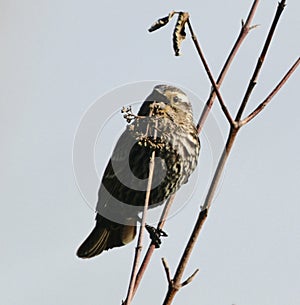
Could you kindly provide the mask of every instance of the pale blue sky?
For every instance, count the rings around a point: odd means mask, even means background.
[[[172,26],[151,34],[146,31],[152,23],[172,10],[182,10],[190,12],[192,23],[214,74],[217,75],[240,29],[240,20],[246,17],[252,1],[163,1],[124,1],[117,4],[111,1],[29,0],[25,1],[0,1],[0,89],[1,185],[0,201],[2,208],[0,225],[1,259],[1,299],[3,304],[58,305],[77,305],[120,304],[126,293],[134,247],[134,243],[120,249],[109,251],[92,260],[82,261],[75,256],[75,250],[93,225],[93,213],[84,200],[76,186],[72,163],[73,140],[81,119],[89,108],[98,98],[120,86],[134,82],[152,80],[177,84],[192,91],[203,100],[207,98],[210,86],[190,40],[183,41],[182,57],[174,57],[171,44]],[[299,85],[299,70],[260,116],[240,132],[229,160],[221,187],[187,269],[186,277],[199,267],[200,272],[190,285],[179,292],[173,304],[209,304],[266,305],[300,305],[300,242],[299,205],[300,191],[299,98],[297,92]],[[169,235],[160,251],[156,252],[138,293],[132,304],[160,304],[165,296],[167,285],[160,258],[166,257],[173,273],[177,264],[198,212],[204,190],[199,188],[191,202],[167,223],[166,230]],[[299,55],[299,0],[288,0],[257,87],[249,105],[248,112],[264,98]],[[253,22],[261,26],[250,34],[237,57],[221,92],[230,110],[235,111],[247,84],[276,8],[277,1],[263,0]],[[213,113],[223,134],[227,134],[227,125],[216,103]],[[208,148],[204,146],[199,169],[206,168]],[[113,147],[116,137],[112,130],[105,145]],[[104,104],[105,110],[113,114],[120,106]],[[125,124],[121,117],[116,117],[120,125]],[[203,145],[211,140],[202,138]],[[110,156],[104,155],[103,165]],[[101,167],[102,158],[95,163]]]

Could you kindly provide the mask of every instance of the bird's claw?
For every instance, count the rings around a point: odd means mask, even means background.
[[[158,229],[152,226],[146,224],[145,226],[150,236],[150,238],[155,246],[155,248],[159,248],[162,242],[161,241],[161,237],[166,237],[168,236],[166,232],[165,233],[162,229]]]

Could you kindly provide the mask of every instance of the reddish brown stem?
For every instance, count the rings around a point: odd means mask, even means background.
[[[286,74],[281,80],[278,84],[267,97],[257,108],[244,119],[241,121],[240,121],[239,125],[242,126],[248,123],[249,122],[261,112],[267,105],[271,100],[279,91],[282,87],[287,81],[290,77],[295,71],[299,65],[300,63],[300,58],[298,58],[294,64],[289,70]]]
[[[242,24],[241,31],[225,63],[217,80],[218,87],[220,87],[230,67],[232,62],[236,55],[244,40],[249,32],[253,27],[251,24],[258,6],[260,0],[255,0],[253,3],[245,23]],[[214,102],[216,95],[216,91],[212,90],[201,115],[197,125],[198,133],[200,133],[203,127],[212,106]]]
[[[239,127],[231,127],[231,129],[222,155],[219,162],[207,195],[203,206],[193,230],[177,268],[174,278],[171,285],[169,285],[168,291],[164,300],[163,305],[170,305],[179,289],[183,274],[199,235],[205,221],[215,193],[216,188],[220,179],[223,170],[234,142],[239,129]]]
[[[166,305],[171,304],[178,290],[182,287],[181,280],[184,271],[192,250],[195,242],[196,242],[200,230],[195,231],[195,229],[194,229],[193,233],[192,234],[193,238],[190,238],[190,239],[185,249],[184,253],[177,269],[176,274],[174,278],[175,280],[169,282],[169,288],[165,299],[162,305]],[[195,227],[196,229],[196,226],[201,228],[204,223],[206,218],[207,218],[207,215],[208,209],[201,211],[197,220],[196,225]],[[183,261],[182,258],[187,258],[187,259]]]
[[[136,279],[133,293],[133,297],[139,285],[148,265],[151,259],[153,253],[155,249],[155,245],[151,242],[146,253],[142,263],[136,277]],[[163,211],[159,222],[157,226],[157,230],[158,230],[162,229],[166,221],[166,219],[175,197],[175,195],[171,195],[166,204]]]
[[[190,20],[191,19],[187,19],[187,22],[191,35],[193,41],[199,56],[201,60],[209,79],[216,94],[218,98],[221,107],[224,113],[230,124],[230,125],[234,125],[234,121],[226,106],[220,93],[219,90],[218,86],[215,81],[213,77],[210,69],[206,60],[196,36],[194,33]]]
[[[284,9],[286,4],[286,0],[282,0],[282,1],[278,3],[278,7],[277,8],[276,13],[269,31],[263,48],[252,76],[244,97],[237,114],[236,117],[235,121],[239,122],[244,111],[249,99],[252,92],[254,88],[257,83],[258,76],[261,70],[261,68],[263,64],[271,42],[277,25],[280,17]]]
[[[143,242],[144,228],[145,230],[146,221],[146,217],[149,204],[153,178],[154,173],[155,159],[155,151],[153,151],[151,155],[150,161],[149,164],[149,174],[145,199],[145,203],[143,211],[142,220],[142,222],[140,228],[139,233],[133,264],[131,276],[126,299],[124,303],[122,304],[126,305],[130,305],[134,292],[134,288],[136,281],[137,274],[139,266],[140,259]],[[154,138],[156,138],[157,134],[157,120],[155,123],[154,134]],[[149,124],[147,127],[147,134],[148,132]],[[151,117],[152,113],[150,113]]]

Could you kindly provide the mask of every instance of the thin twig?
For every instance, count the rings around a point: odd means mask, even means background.
[[[291,68],[289,70],[277,85],[262,103],[260,103],[258,107],[244,119],[240,121],[239,125],[242,126],[248,123],[249,122],[261,112],[265,107],[278,92],[297,68],[299,66],[300,62],[300,58],[298,58]]]
[[[171,304],[171,303],[174,297],[180,286],[180,282],[185,268],[191,253],[193,246],[197,239],[200,230],[198,230],[198,233],[194,230],[199,227],[201,228],[206,219],[208,210],[207,209],[201,211],[197,220],[196,225],[185,249],[184,253],[180,262],[177,269],[172,285],[169,285],[169,288],[165,299],[162,305],[166,305]]]
[[[181,287],[183,287],[187,285],[192,282],[195,277],[199,271],[199,269],[196,269],[193,274],[186,279],[181,285]]]
[[[162,258],[162,261],[166,275],[168,283],[171,284],[172,280],[171,278],[170,269],[166,259],[164,258]]]
[[[264,46],[260,55],[258,59],[258,61],[253,74],[250,81],[244,97],[236,116],[235,121],[240,121],[251,94],[257,82],[258,76],[265,59],[268,50],[274,34],[277,25],[280,17],[284,9],[286,4],[286,0],[282,0],[282,1],[278,3],[278,5],[275,16],[272,23],[265,42]]]
[[[233,126],[235,123],[228,110],[219,91],[218,85],[216,83],[213,77],[210,69],[206,60],[199,44],[196,36],[194,32],[189,17],[187,20],[188,27],[190,31],[192,39],[197,50],[199,56],[202,62],[206,72],[208,76],[214,90],[215,91],[222,109],[231,126]]]
[[[243,22],[240,33],[227,59],[226,60],[224,65],[217,80],[217,84],[219,89],[224,79],[239,49],[247,35],[251,29],[255,28],[255,26],[251,26],[251,24],[258,6],[260,0],[255,0],[253,3],[246,20],[246,22]],[[216,91],[212,90],[208,99],[198,122],[197,127],[198,133],[200,133],[203,127],[212,106],[214,102],[216,95]]]
[[[171,278],[171,275],[169,266],[167,260],[164,258],[162,258],[162,261],[163,265],[166,275],[169,286],[173,286],[173,288],[178,289],[179,289],[187,285],[192,282],[195,277],[199,271],[199,269],[196,269],[191,276],[188,277],[185,281],[181,283],[177,286],[175,288],[175,284]]]
[[[149,165],[149,175],[147,185],[147,189],[145,199],[145,204],[144,206],[142,220],[140,228],[139,233],[137,244],[137,246],[135,250],[135,254],[132,271],[127,295],[124,305],[130,305],[133,295],[134,288],[136,280],[137,273],[138,271],[140,258],[141,254],[142,246],[144,231],[146,223],[146,217],[149,204],[153,178],[155,162],[155,150],[153,150],[150,160]],[[154,139],[156,138],[157,134],[157,119],[155,122],[156,125],[154,129]]]
[[[137,289],[145,272],[148,265],[151,259],[153,253],[155,249],[155,245],[152,240],[149,246],[139,270],[137,274],[134,288],[133,295],[134,296]],[[175,197],[175,193],[171,195],[166,203],[162,213],[161,216],[160,220],[157,226],[157,230],[161,230],[163,227],[166,221],[167,216],[169,212]]]

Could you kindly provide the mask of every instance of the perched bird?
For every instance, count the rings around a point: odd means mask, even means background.
[[[167,85],[157,85],[142,105],[138,113],[120,137],[114,149],[103,176],[98,195],[98,200],[96,210],[96,225],[90,234],[77,251],[78,258],[90,258],[100,254],[104,250],[125,245],[134,239],[136,232],[136,228],[139,213],[143,210],[149,173],[149,162],[153,151],[155,151],[154,172],[149,202],[149,208],[163,204],[169,196],[177,191],[181,185],[187,182],[189,177],[196,167],[200,148],[200,144],[196,128],[193,122],[192,108],[187,96],[183,91],[175,87]]]

